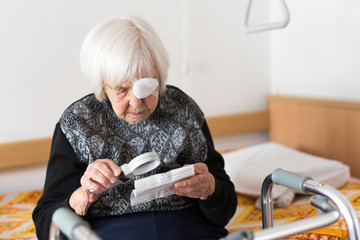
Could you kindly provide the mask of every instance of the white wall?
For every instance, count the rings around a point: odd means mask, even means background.
[[[232,0],[223,1],[217,0],[150,0],[109,0],[105,1],[85,0],[30,0],[0,0],[0,27],[1,31],[0,46],[0,74],[1,78],[0,103],[1,114],[0,123],[0,143],[51,136],[56,123],[67,106],[90,91],[89,85],[80,72],[78,57],[80,46],[87,32],[97,23],[111,16],[138,15],[149,21],[158,32],[169,52],[171,64],[168,82],[180,87],[191,95],[199,104],[207,116],[263,109],[266,107],[265,95],[270,89],[269,34],[247,36],[242,30],[241,24],[243,13],[244,1]]]
[[[181,88],[196,100],[207,116],[259,110],[266,108],[265,95],[270,90],[269,33],[249,36],[243,32],[242,25],[243,11],[245,0],[171,0],[109,0],[105,1],[91,0],[0,0],[0,7],[0,81],[1,85],[0,92],[0,143],[51,136],[55,125],[62,113],[69,104],[90,92],[89,85],[81,74],[78,57],[81,44],[87,32],[97,23],[111,16],[136,15],[146,19],[158,32],[168,50],[170,58],[169,83]],[[0,171],[0,182],[10,183],[0,185],[0,193],[41,188],[45,177],[44,165],[19,171]],[[230,141],[234,147],[265,141],[268,135],[263,132],[230,137]],[[220,148],[230,147],[229,139],[216,139],[216,145]]]
[[[109,0],[105,1],[85,0],[0,0],[0,27],[1,31],[0,44],[0,107],[1,111],[0,124],[0,143],[5,142],[51,136],[55,125],[64,109],[70,104],[90,91],[88,84],[81,74],[78,59],[80,45],[89,29],[100,21],[110,16],[137,15],[149,21],[158,32],[169,52],[171,64],[169,75],[169,83],[179,86],[196,100],[207,116],[238,112],[262,110],[266,107],[265,95],[270,92],[274,93],[353,100],[360,101],[360,14],[360,0],[339,1],[335,0],[285,0],[290,12],[291,19],[287,29],[251,34],[245,34],[242,27],[242,21],[246,0],[150,0]],[[247,145],[266,140],[266,133],[233,136],[230,141],[234,145]],[[28,180],[24,172],[16,173],[0,173],[2,177],[9,175]],[[216,139],[216,143],[221,149],[228,145],[228,140]],[[32,174],[43,178],[44,171],[40,174],[38,169],[34,169]],[[260,9],[260,13],[255,13],[256,18],[264,14],[264,9]],[[253,5],[254,10],[259,11],[259,5]],[[12,186],[0,190],[6,193]],[[7,181],[1,178],[1,182]]]
[[[286,29],[271,32],[271,89],[273,93],[304,96],[319,97],[333,99],[360,101],[360,1],[356,0],[339,1],[337,0],[304,0],[298,1],[290,0],[285,2],[287,3],[291,16],[290,23]]]
[[[199,104],[207,115],[217,115],[229,113],[258,110],[266,108],[265,99],[265,94],[269,93],[270,83],[270,78],[269,33],[249,35],[243,31],[242,22],[244,14],[245,1],[240,1],[199,0],[195,1],[187,1],[185,15],[186,21],[186,31],[185,33],[187,50],[184,61],[188,64],[188,73],[183,80],[184,88]]]
[[[71,103],[89,92],[90,88],[80,71],[78,56],[80,46],[87,32],[97,23],[109,17],[132,14],[141,16],[149,21],[156,28],[163,39],[167,48],[172,50],[171,59],[173,63],[170,76],[175,83],[180,81],[178,57],[180,46],[180,35],[179,28],[180,20],[179,3],[164,1],[124,1],[110,0],[105,2],[101,1],[81,0],[77,1],[65,0],[48,1],[44,0],[1,0],[0,5],[0,28],[2,32],[0,40],[0,71],[1,81],[0,108],[2,112],[0,120],[0,142],[51,136],[55,125],[64,109]]]

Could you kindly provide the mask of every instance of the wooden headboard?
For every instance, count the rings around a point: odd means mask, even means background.
[[[323,157],[338,160],[350,166],[351,170],[351,175],[360,178],[360,102],[354,102],[327,100],[310,98],[293,97],[285,96],[278,96],[268,96],[270,120],[270,140],[304,152]]]
[[[30,166],[47,163],[49,158],[51,143],[51,138],[42,138],[39,139],[20,141],[0,144],[0,169],[6,169],[13,168]]]
[[[349,102],[296,97],[271,95],[267,97],[268,103],[268,109],[252,112],[211,117],[207,117],[207,121],[211,132],[214,137],[257,131],[269,130],[270,140],[277,142],[295,149],[323,157],[339,160],[350,166],[352,176],[360,177],[360,138],[360,102]],[[38,164],[45,164],[48,160],[51,143],[51,138],[45,138],[18,142],[0,144],[0,169],[13,168]]]

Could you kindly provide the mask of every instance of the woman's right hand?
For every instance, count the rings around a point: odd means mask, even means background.
[[[70,198],[70,205],[75,211],[79,215],[85,215],[87,211],[91,204],[97,200],[101,193],[112,186],[116,182],[118,177],[121,173],[120,167],[110,159],[99,159],[92,163],[89,164],[80,181],[81,187],[74,192]]]
[[[89,164],[80,181],[82,186],[86,190],[98,193],[98,194],[103,192],[107,189],[111,187],[116,181],[121,172],[120,167],[116,163],[109,159],[99,159],[92,163]]]

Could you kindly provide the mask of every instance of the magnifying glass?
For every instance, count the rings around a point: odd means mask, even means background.
[[[124,164],[120,167],[122,171],[119,177],[118,178],[120,181],[125,182],[129,180],[130,178],[134,176],[143,174],[148,172],[156,168],[160,163],[160,159],[157,153],[153,152],[147,152],[136,157],[126,164]]]
[[[130,178],[134,176],[143,174],[148,172],[156,168],[160,163],[160,159],[157,153],[155,152],[148,152],[140,155],[131,160],[129,163],[124,164],[120,166],[121,170],[121,174],[118,178],[121,182],[125,182],[129,180]],[[100,194],[101,193],[93,190],[88,190],[92,193],[96,194]]]

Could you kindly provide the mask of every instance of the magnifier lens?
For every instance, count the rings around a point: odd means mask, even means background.
[[[126,182],[130,178],[136,175],[138,175],[146,173],[156,168],[160,163],[160,159],[157,153],[153,152],[148,152],[138,156],[133,159],[127,164],[125,164],[121,166],[122,172],[118,179],[122,181],[122,182]]]
[[[155,160],[151,160],[151,161],[144,163],[139,166],[135,169],[134,169],[132,173],[134,174],[132,175],[138,175],[143,174],[150,171],[154,169],[158,166],[160,162],[159,162]]]

